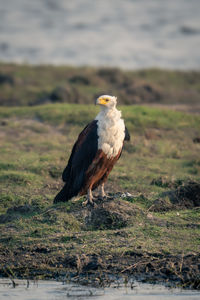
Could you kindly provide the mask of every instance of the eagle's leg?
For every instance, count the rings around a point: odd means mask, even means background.
[[[85,205],[89,204],[94,205],[93,199],[92,192],[91,188],[88,188],[87,193],[87,199],[84,203],[83,201],[83,205]]]
[[[104,184],[103,182],[100,186],[100,198],[103,199],[107,197],[107,196],[104,189]]]
[[[88,203],[93,204],[93,197],[91,188],[89,188],[87,192],[87,199]]]

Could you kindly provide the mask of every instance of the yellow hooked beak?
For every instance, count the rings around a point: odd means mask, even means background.
[[[110,100],[106,97],[100,97],[96,100],[96,104],[99,105],[107,105],[107,104],[109,101]]]

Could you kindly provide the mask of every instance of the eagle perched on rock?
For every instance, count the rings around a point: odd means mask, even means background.
[[[101,106],[101,110],[93,121],[87,125],[79,135],[77,140],[74,145],[67,165],[63,172],[62,177],[65,184],[60,192],[56,196],[53,203],[63,202],[67,201],[73,197],[78,196],[87,195],[87,199],[86,203],[93,204],[93,199],[92,190],[93,190],[100,186],[100,197],[102,198],[106,197],[104,189],[104,184],[114,165],[121,156],[123,145],[125,140],[130,140],[130,136],[122,118],[121,117],[121,112],[116,108],[117,98],[113,96],[105,95],[98,97],[95,104]]]

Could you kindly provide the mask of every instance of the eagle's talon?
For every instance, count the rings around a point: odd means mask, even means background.
[[[89,202],[88,201],[87,199],[86,201],[82,202],[82,206],[85,207],[87,206]]]
[[[85,206],[90,206],[94,207],[94,202],[88,199],[82,203],[82,206],[87,207]]]

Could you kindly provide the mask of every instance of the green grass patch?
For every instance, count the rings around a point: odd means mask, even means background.
[[[63,104],[48,104],[48,105],[29,107],[14,107],[10,108],[6,107],[2,107],[0,113],[0,118],[8,118],[13,117],[29,119],[33,119],[53,125],[60,125],[65,124],[77,126],[83,126],[93,119],[99,110],[99,109],[91,105]],[[168,109],[163,110],[158,108],[151,108],[143,106],[122,106],[119,107],[122,111],[123,116],[130,131],[136,129],[142,133],[143,133],[146,128],[154,128],[172,130],[192,128],[197,130],[200,126],[199,115],[193,115],[176,111],[166,110]]]
[[[34,175],[34,174],[26,172],[10,171],[2,171],[0,175],[0,182],[5,182],[16,185],[25,185],[30,184],[37,181],[37,176]]]
[[[112,201],[113,207],[120,201],[122,208],[127,208],[123,216],[123,212],[119,210],[109,217],[110,224],[103,224],[97,228],[88,223],[91,217],[90,213],[82,206],[83,196],[80,200],[53,205],[53,199],[62,186],[61,175],[69,157],[73,145],[79,133],[87,123],[94,119],[99,109],[91,105],[65,104],[49,104],[41,106],[9,107],[2,107],[0,113],[1,120],[0,127],[1,133],[0,150],[0,215],[1,245],[12,251],[18,251],[20,246],[26,252],[35,251],[48,257],[50,263],[57,257],[63,257],[69,255],[105,254],[106,257],[110,255],[118,255],[122,256],[133,251],[139,251],[151,253],[179,254],[199,251],[199,209],[191,209],[156,212],[149,211],[151,207],[159,197],[168,204],[170,200],[168,196],[162,198],[163,193],[175,189],[187,180],[200,181],[199,144],[193,142],[193,138],[197,136],[200,131],[200,116],[143,106],[120,106],[121,111],[131,135],[131,141],[125,145],[122,155],[110,175],[106,187],[106,192],[112,194],[128,192],[133,196]],[[23,211],[25,205],[30,205],[30,211]],[[127,214],[130,209],[134,212],[131,216]]]

